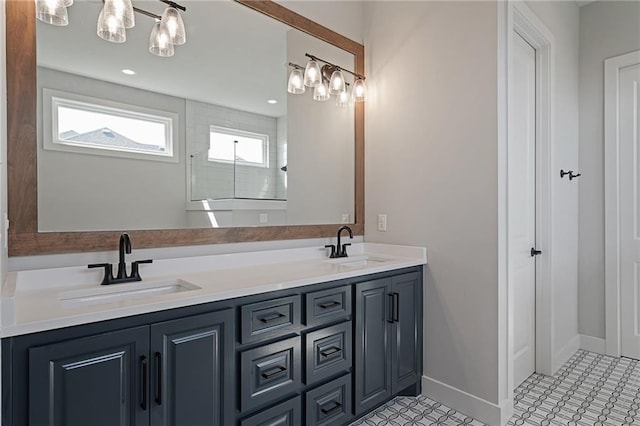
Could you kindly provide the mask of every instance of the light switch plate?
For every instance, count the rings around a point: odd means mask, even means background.
[[[378,214],[378,230],[384,232],[388,231],[387,230],[387,215],[385,214]]]

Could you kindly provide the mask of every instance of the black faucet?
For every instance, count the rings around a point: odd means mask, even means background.
[[[347,251],[346,247],[352,245],[349,243],[341,244],[341,234],[343,230],[347,230],[349,234],[350,239],[353,239],[353,232],[349,226],[344,225],[339,228],[337,232],[337,242],[336,246],[332,245],[325,245],[325,248],[331,248],[331,253],[329,257],[332,258],[337,258],[348,257]]]
[[[110,263],[92,264],[88,265],[88,268],[96,268],[103,267],[105,273],[101,285],[106,285],[129,282],[141,281],[142,279],[139,273],[139,264],[154,262],[150,259],[132,262],[131,271],[130,275],[127,276],[126,269],[126,262],[125,260],[126,254],[130,254],[132,250],[130,237],[127,233],[123,233],[120,237],[119,244],[119,259],[117,276],[114,279],[113,272],[113,265]]]

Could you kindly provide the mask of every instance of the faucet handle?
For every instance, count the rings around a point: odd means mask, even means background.
[[[341,254],[340,252],[341,257],[348,257],[346,246],[351,246],[351,243],[344,243],[345,244],[342,244]]]
[[[332,244],[331,244],[323,246],[326,248],[331,248],[331,253],[329,257],[331,258],[335,258],[336,256],[336,246]]]
[[[137,281],[141,281],[142,279],[139,273],[139,264],[144,264],[153,263],[153,259],[145,259],[147,260],[132,261],[131,273],[129,277],[134,279]]]
[[[99,264],[90,264],[89,263],[88,268],[104,268],[104,276],[101,285],[107,285],[112,283],[113,279],[112,264],[108,263],[101,263]]]

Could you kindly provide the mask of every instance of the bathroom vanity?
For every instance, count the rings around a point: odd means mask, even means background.
[[[318,249],[297,249],[157,261],[147,267],[143,282],[100,286],[99,271],[76,268],[19,272],[10,276],[2,296],[2,354],[3,424],[18,425],[312,425],[342,425],[350,422],[398,394],[419,394],[422,371],[422,265],[426,263],[425,249],[371,244],[355,244],[348,258],[326,260]]]

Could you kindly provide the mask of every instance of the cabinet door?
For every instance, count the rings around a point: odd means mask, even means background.
[[[391,394],[391,380],[389,367],[390,357],[390,349],[387,341],[388,317],[390,302],[387,292],[387,288],[390,284],[390,279],[382,279],[356,284],[355,297],[355,334],[354,347],[355,357],[354,361],[355,373],[355,407],[356,415],[360,415],[388,399]]]
[[[148,326],[143,326],[29,349],[29,425],[78,426],[148,425],[147,375],[148,371]]]
[[[422,354],[421,341],[420,337],[422,333],[422,315],[421,311],[422,301],[422,294],[421,277],[417,272],[398,276],[392,278],[390,295],[392,302],[392,320],[390,337],[391,349],[391,366],[392,394],[395,394],[417,382],[421,377]]]
[[[150,353],[152,369],[151,378],[151,426],[187,425],[192,426],[205,425],[210,426],[232,424],[234,359],[233,354],[234,321],[232,308],[228,310],[195,316],[151,325],[151,348]]]

